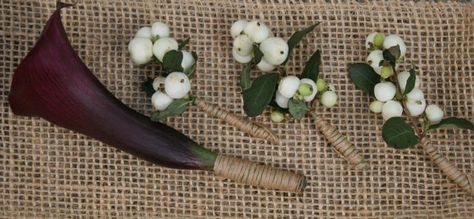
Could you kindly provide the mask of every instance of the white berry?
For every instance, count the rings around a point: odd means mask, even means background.
[[[178,44],[176,40],[172,38],[166,37],[162,37],[164,38],[160,38],[156,41],[155,42],[153,46],[153,53],[155,56],[159,61],[163,61],[163,58],[166,53],[172,50],[178,50]]]
[[[397,35],[395,34],[391,34],[393,35],[387,35],[389,36],[385,37],[383,45],[384,49],[388,49],[395,46],[399,45],[400,51],[400,57],[404,57],[406,53],[407,49],[406,45],[402,39]]]
[[[179,72],[173,72],[168,75],[165,80],[165,90],[166,94],[173,98],[178,99],[182,98],[187,95],[191,88],[189,79],[188,78],[185,73]]]
[[[383,102],[388,101],[393,99],[396,93],[396,88],[394,84],[390,82],[386,81],[388,82],[381,82],[375,85],[374,90],[374,94],[377,100],[381,101]]]
[[[241,34],[244,30],[248,23],[246,20],[238,20],[232,24],[231,31],[231,35],[234,39],[235,38]]]
[[[421,115],[424,111],[426,107],[426,100],[424,99],[420,99],[422,100],[409,100],[405,102],[405,105],[408,111],[411,116],[417,116]]]
[[[157,91],[152,95],[151,100],[152,104],[155,109],[161,111],[165,110],[171,103],[174,100],[166,94],[160,91]]]
[[[367,58],[367,60],[368,64],[372,67],[377,74],[380,74],[382,66],[380,66],[380,63],[383,59],[384,61],[383,54],[382,50],[372,50],[374,51],[370,52]]]
[[[160,38],[169,37],[170,33],[170,29],[168,25],[164,23],[160,22],[156,22],[152,24],[151,31],[152,37],[158,37]]]
[[[403,108],[400,102],[392,100],[385,102],[382,108],[382,114],[383,118],[385,121],[393,117],[399,117],[401,116],[403,112]]]
[[[268,38],[271,34],[271,32],[270,28],[263,23],[257,20],[253,21],[252,21],[247,24],[244,30],[244,33],[248,35],[252,41],[256,43],[260,43],[264,40]]]
[[[150,39],[138,37],[131,40],[128,45],[128,50],[130,54],[132,60],[136,65],[140,65],[148,63],[152,59],[153,55],[152,47],[153,49],[153,44]]]
[[[253,48],[253,44],[250,38],[246,35],[240,35],[236,37],[233,42],[233,49],[236,50],[237,53],[242,56],[247,56],[252,54]]]
[[[181,67],[182,67],[184,72],[186,72],[195,64],[195,60],[191,53],[186,51],[182,50],[183,58],[182,57]]]
[[[397,77],[398,79],[398,84],[402,92],[406,91],[405,90],[408,79],[410,77],[410,73],[408,71],[404,71],[400,73],[399,73]],[[415,86],[413,87],[418,88],[420,86],[421,82],[421,81],[417,75],[415,81]]]
[[[289,98],[288,98],[284,96],[278,91],[277,90],[275,97],[275,102],[276,102],[279,107],[280,105],[280,107],[285,109],[289,107],[288,106]]]
[[[312,80],[307,78],[304,78],[300,80],[301,83],[308,84],[312,87],[312,93],[310,95],[306,96],[304,96],[304,100],[307,102],[308,102],[312,101],[315,97],[318,91],[316,83]]]
[[[444,115],[444,113],[442,109],[437,105],[433,104],[431,104],[427,106],[425,110],[426,117],[427,117],[431,124],[435,124],[439,123],[442,119]]]
[[[261,59],[261,60],[257,65],[258,69],[262,71],[263,72],[269,72],[275,69],[276,66],[273,65],[267,62],[263,59]]]
[[[407,94],[406,95],[407,99],[412,101],[423,100],[425,99],[424,94],[420,89],[416,88],[415,87],[412,91]]]
[[[369,106],[369,108],[372,112],[377,113],[381,113],[382,111],[382,110],[384,103],[380,101],[376,100],[372,102],[371,102]]]
[[[238,61],[237,62],[245,64],[246,63],[250,62],[252,60],[252,56],[250,55],[246,56],[242,56],[237,53],[235,49],[232,49],[232,53],[234,60]]]
[[[135,37],[139,37],[151,39],[152,37],[151,28],[149,27],[143,27],[141,28],[136,32]]]
[[[289,48],[287,42],[281,38],[277,37],[272,37],[265,40],[261,43],[259,48],[263,54],[263,59],[264,59],[269,63],[273,65],[278,65],[283,63],[286,59],[288,55]]]
[[[320,102],[325,106],[329,108],[337,104],[338,97],[336,93],[337,92],[331,91],[326,91],[321,95]]]
[[[154,90],[156,91],[160,89],[160,87],[162,87],[163,86],[165,82],[165,78],[161,76],[157,76],[159,77],[156,77],[153,81],[152,85]]]
[[[287,98],[292,98],[295,94],[300,84],[300,80],[298,77],[294,76],[287,76],[283,78],[282,78],[279,83],[278,90],[282,96],[286,97]]]

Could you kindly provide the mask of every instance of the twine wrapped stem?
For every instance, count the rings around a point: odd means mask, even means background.
[[[270,189],[293,192],[302,192],[306,185],[306,180],[305,176],[287,171],[278,169],[246,160],[241,159],[224,155],[218,155],[215,162],[213,170],[216,175],[222,177],[241,183],[263,188]]]
[[[365,169],[368,165],[368,164],[360,153],[357,149],[352,143],[348,141],[346,137],[341,134],[336,127],[332,125],[320,116],[313,112],[311,112],[311,116],[314,118],[317,129],[321,131],[321,132],[329,142],[333,146],[335,151],[338,153],[346,160],[357,169],[360,170]]]
[[[217,106],[206,102],[202,100],[198,99],[194,102],[199,108],[207,114],[212,117],[218,118],[237,128],[245,133],[249,134],[250,136],[267,140],[275,144],[277,144],[279,141],[278,137],[267,128],[260,124],[250,121],[224,110]]]

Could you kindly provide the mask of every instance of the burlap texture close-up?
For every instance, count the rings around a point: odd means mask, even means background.
[[[232,38],[228,30],[236,19],[259,19],[271,27],[274,33],[286,39],[294,32],[317,22],[322,23],[303,40],[288,63],[288,73],[299,74],[313,50],[322,49],[322,76],[334,85],[339,95],[339,104],[330,110],[319,106],[315,111],[333,124],[354,143],[369,162],[369,168],[362,171],[353,170],[327,143],[309,116],[299,121],[288,119],[282,123],[270,122],[268,110],[253,120],[262,123],[279,135],[281,142],[276,144],[250,137],[235,128],[192,107],[180,116],[168,119],[166,123],[213,150],[303,174],[308,177],[308,187],[300,194],[260,189],[215,177],[211,172],[167,169],[160,167],[87,137],[56,126],[42,119],[14,115],[9,107],[8,96],[13,72],[38,38],[44,25],[55,8],[55,1],[0,0],[0,143],[0,218],[28,217],[62,218],[66,217],[215,218],[225,217],[300,218],[320,217],[327,218],[474,218],[473,198],[447,179],[418,146],[407,150],[394,150],[385,144],[381,136],[382,116],[368,111],[369,97],[355,88],[347,75],[347,64],[355,62],[365,62],[368,53],[364,44],[366,35],[373,31],[399,34],[408,46],[405,69],[411,62],[420,68],[421,86],[429,103],[441,104],[446,115],[474,120],[474,4],[470,3],[317,1],[206,1],[192,0],[172,1],[84,0],[62,11],[64,26],[73,47],[89,68],[112,93],[131,108],[149,116],[152,110],[150,101],[140,87],[140,83],[159,69],[156,65],[134,67],[127,51],[127,44],[139,28],[159,20],[169,23],[173,37],[178,39],[191,38],[188,50],[197,52],[200,57],[192,89],[198,97],[238,115],[243,115],[241,91],[239,85],[239,73],[243,66],[232,59]],[[434,147],[468,175],[474,167],[474,133],[466,130],[439,130],[428,135]],[[255,70],[252,77],[263,74]]]

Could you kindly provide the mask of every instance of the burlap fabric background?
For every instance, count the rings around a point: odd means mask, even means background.
[[[191,37],[190,49],[200,54],[199,67],[192,87],[198,96],[238,114],[242,114],[242,103],[237,73],[243,66],[233,61],[231,54],[232,40],[228,32],[233,20],[260,18],[286,39],[295,31],[318,21],[323,23],[303,41],[289,65],[292,72],[299,73],[311,52],[320,47],[323,53],[323,76],[334,84],[340,96],[339,107],[329,110],[317,109],[352,140],[370,162],[370,168],[362,172],[353,171],[326,143],[309,118],[279,124],[271,123],[267,115],[256,118],[280,135],[282,142],[276,145],[248,137],[236,129],[193,108],[181,116],[168,120],[169,124],[210,148],[229,154],[303,173],[309,178],[309,186],[301,195],[259,189],[218,179],[208,172],[175,170],[158,167],[89,138],[55,126],[41,119],[14,116],[9,108],[7,97],[14,68],[32,47],[55,6],[54,1],[32,1],[0,0],[0,101],[1,105],[0,192],[0,214],[2,218],[23,217],[48,217],[61,218],[66,216],[105,217],[171,217],[184,218],[245,217],[293,218],[313,217],[336,218],[422,217],[441,218],[474,218],[473,199],[447,180],[419,148],[397,151],[386,147],[381,137],[382,118],[367,109],[369,98],[356,90],[347,77],[346,69],[347,63],[364,61],[367,53],[364,47],[365,36],[374,29],[402,35],[410,49],[406,59],[420,65],[423,87],[430,102],[443,105],[447,115],[463,117],[473,120],[474,64],[474,4],[448,3],[376,2],[372,3],[313,1],[246,2],[222,1],[117,1],[93,0],[79,1],[77,6],[63,11],[63,21],[73,46],[88,66],[117,97],[136,110],[149,115],[151,107],[139,84],[147,74],[152,74],[157,66],[133,67],[126,51],[128,42],[139,27],[159,20],[168,21],[176,38]],[[466,173],[474,168],[474,133],[466,131],[436,131],[430,138],[436,148]]]

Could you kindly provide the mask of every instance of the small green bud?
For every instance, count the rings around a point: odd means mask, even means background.
[[[374,38],[373,43],[374,46],[378,48],[383,48],[383,45],[385,37],[383,33],[377,33]]]
[[[282,112],[275,110],[274,112],[273,110],[270,116],[272,121],[275,122],[282,122],[284,119],[284,114]]]
[[[322,92],[326,90],[327,89],[327,85],[326,81],[322,79],[318,79],[316,83],[318,91],[318,92]]]
[[[393,70],[391,66],[383,66],[380,73],[381,77],[385,79],[393,75]]]
[[[304,97],[304,96],[308,96],[312,94],[313,90],[311,85],[304,83],[302,83],[298,88],[298,93]]]

